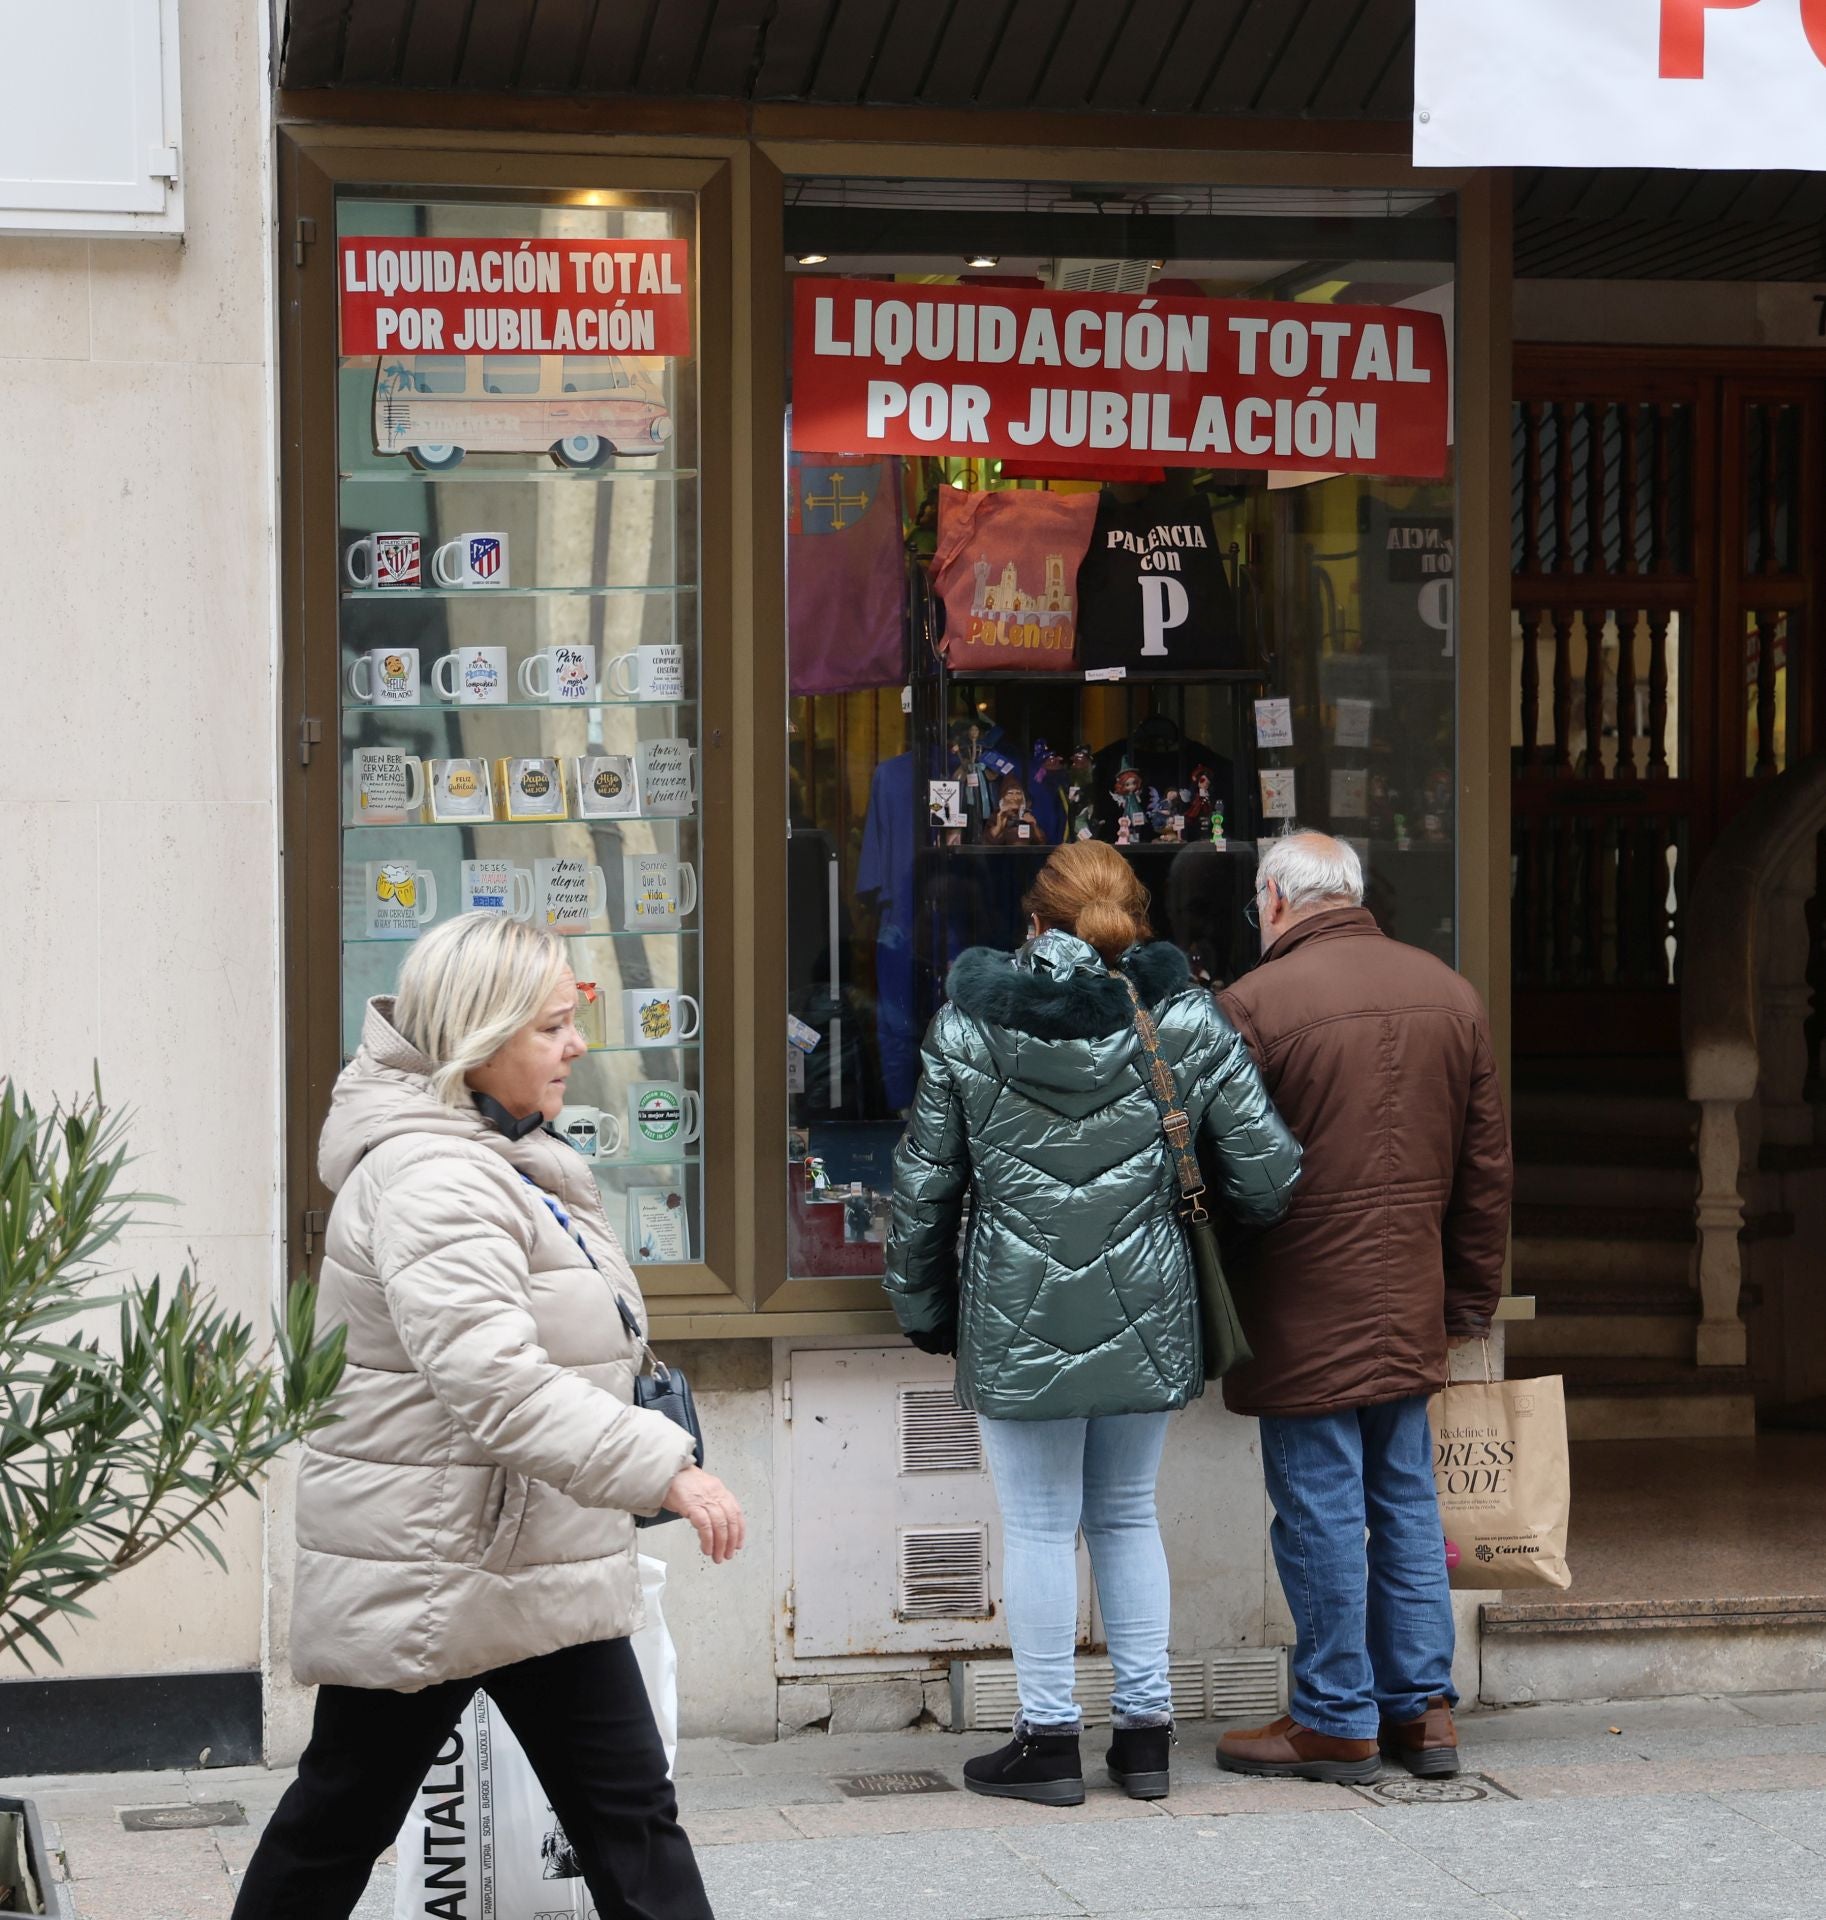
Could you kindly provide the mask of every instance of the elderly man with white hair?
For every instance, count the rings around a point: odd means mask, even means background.
[[[1446,1380],[1448,1347],[1487,1334],[1500,1292],[1511,1196],[1511,1149],[1484,1006],[1472,986],[1435,957],[1386,937],[1363,905],[1362,865],[1348,844],[1310,831],[1275,841],[1260,862],[1255,899],[1265,961],[1221,996],[1223,1008],[1254,1051],[1275,1104],[1304,1148],[1304,1175],[1282,1222],[1227,1249],[1238,1309],[1255,1358],[1223,1381],[1230,1409],[1259,1417],[1265,1475],[1274,1507],[1273,1548],[1296,1628],[1289,1714],[1268,1726],[1224,1735],[1218,1764],[1238,1773],[1356,1782],[1375,1778],[1384,1755],[1422,1776],[1457,1772],[1452,1621],[1426,1401]]]

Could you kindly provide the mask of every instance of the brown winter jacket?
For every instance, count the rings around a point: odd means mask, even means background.
[[[1224,1380],[1225,1403],[1238,1414],[1302,1416],[1368,1406],[1434,1391],[1447,1380],[1447,1343],[1487,1331],[1500,1294],[1511,1197],[1511,1148],[1484,1008],[1476,990],[1437,958],[1383,936],[1365,908],[1318,913],[1279,938],[1261,965],[1220,996],[1224,1010],[1255,1052],[1274,1103],[1304,1150],[1304,1173],[1281,1223],[1226,1245],[1226,1263],[1255,1360]]]

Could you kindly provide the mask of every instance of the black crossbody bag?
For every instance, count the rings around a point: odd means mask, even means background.
[[[1111,973],[1127,990],[1133,1010],[1135,1032],[1148,1058],[1148,1067],[1140,1076],[1159,1113],[1162,1135],[1178,1182],[1180,1197],[1179,1219],[1186,1236],[1197,1285],[1205,1378],[1214,1380],[1254,1358],[1241,1327],[1223,1269],[1217,1237],[1204,1201],[1206,1186],[1193,1145],[1190,1118],[1179,1104],[1177,1084],[1159,1049],[1156,1027],[1130,977],[1112,968]]]

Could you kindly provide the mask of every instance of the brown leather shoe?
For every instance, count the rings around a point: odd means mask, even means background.
[[[1379,1743],[1380,1751],[1418,1777],[1451,1777],[1460,1771],[1457,1736],[1452,1711],[1443,1695],[1431,1696],[1426,1713],[1419,1718],[1400,1723],[1384,1720],[1380,1726]]]
[[[1266,1726],[1226,1733],[1217,1745],[1217,1763],[1223,1770],[1255,1776],[1297,1778],[1349,1784],[1376,1780],[1382,1769],[1376,1741],[1339,1739],[1306,1728],[1287,1715]]]

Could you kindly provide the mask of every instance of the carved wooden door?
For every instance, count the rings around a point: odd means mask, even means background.
[[[1823,382],[1794,371],[1789,356],[1757,358],[1538,348],[1518,350],[1513,422],[1512,763],[1512,949],[1516,1052],[1523,1056],[1671,1053],[1678,1047],[1678,990],[1691,879],[1723,826],[1754,789],[1817,739],[1821,674],[1813,667]]]

